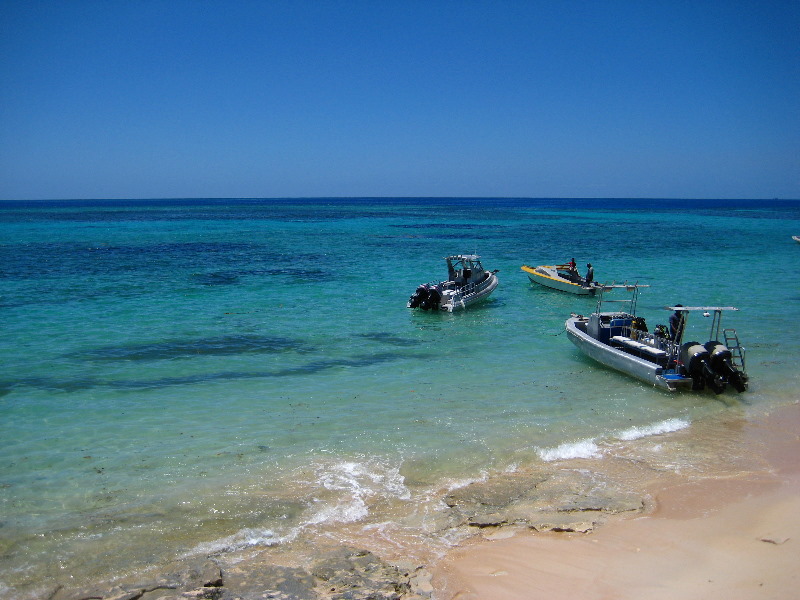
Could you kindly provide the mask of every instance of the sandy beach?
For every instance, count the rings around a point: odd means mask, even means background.
[[[604,599],[723,599],[800,598],[798,567],[800,563],[800,438],[800,404],[781,409],[747,428],[742,442],[761,452],[765,467],[762,472],[749,472],[739,477],[693,481],[665,480],[650,490],[653,507],[647,514],[629,518],[615,518],[589,534],[521,531],[507,539],[472,541],[452,552],[435,570],[433,582],[439,600]]]

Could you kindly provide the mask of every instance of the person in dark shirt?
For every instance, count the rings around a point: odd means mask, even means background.
[[[587,269],[588,267],[587,273],[585,279],[585,284],[583,284],[587,287],[591,286],[592,283],[594,278],[594,271],[592,266],[591,263],[587,263]]]
[[[670,316],[669,322],[670,334],[670,338],[677,343],[680,343],[685,325],[685,320],[683,311],[677,310]],[[681,303],[674,306],[677,308],[682,307]]]

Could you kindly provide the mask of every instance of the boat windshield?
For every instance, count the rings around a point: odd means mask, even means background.
[[[476,255],[454,255],[446,257],[449,271],[458,271],[466,269],[477,271],[483,270],[480,260],[480,257]]]

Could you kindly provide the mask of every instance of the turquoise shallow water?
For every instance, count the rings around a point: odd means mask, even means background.
[[[789,237],[800,232],[800,202],[462,199],[322,200],[65,202],[3,203],[0,207],[0,279],[4,334],[0,342],[0,417],[6,426],[0,453],[0,592],[30,598],[68,572],[96,578],[198,552],[297,546],[335,528],[406,522],[431,510],[438,491],[494,473],[574,457],[599,457],[623,442],[627,453],[652,452],[652,440],[681,430],[703,448],[704,420],[759,413],[795,400],[800,337],[792,324],[800,313],[800,246]],[[582,357],[562,332],[570,312],[590,313],[595,301],[533,287],[519,266],[568,261],[593,262],[596,280],[648,283],[638,307],[650,324],[667,321],[666,305],[736,305],[741,311],[725,318],[746,345],[751,388],[745,395],[667,394],[607,370]],[[419,283],[446,276],[444,255],[477,251],[488,269],[499,269],[500,285],[490,300],[461,314],[431,314],[407,310],[405,301]],[[661,449],[660,463],[676,469],[706,469],[707,454],[694,454]],[[404,530],[420,543],[447,543],[429,539],[422,524]]]

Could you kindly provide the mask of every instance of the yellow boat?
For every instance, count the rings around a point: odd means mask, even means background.
[[[520,268],[528,274],[529,279],[533,282],[550,288],[574,294],[583,295],[594,295],[599,285],[595,281],[587,285],[584,279],[575,271],[571,271],[567,265],[542,265],[534,267],[524,265]]]

